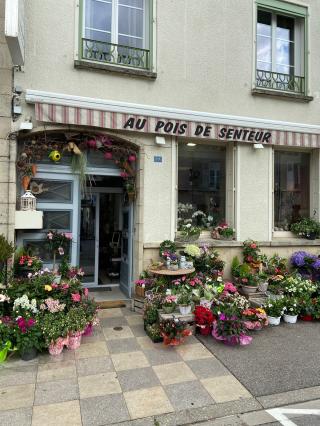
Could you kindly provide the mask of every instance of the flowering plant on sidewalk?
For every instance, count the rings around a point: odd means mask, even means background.
[[[283,306],[284,308],[283,301],[284,295],[280,298],[275,300],[273,299],[268,298],[264,304],[264,308],[268,316],[276,318],[280,317],[283,315],[284,311]]]
[[[320,277],[320,258],[317,256],[307,252],[303,251],[296,251],[291,257],[290,262],[292,266],[296,269],[299,274],[305,278],[311,279],[314,281],[319,281]]]
[[[202,306],[196,306],[194,312],[196,326],[197,326],[199,330],[201,335],[206,335],[210,334],[214,318],[214,316],[212,312],[209,308]]]
[[[245,327],[249,330],[259,330],[263,327],[267,326],[268,324],[268,320],[266,312],[263,308],[248,308],[242,312],[242,319],[243,317]]]
[[[224,312],[222,312],[218,315],[216,320],[214,320],[212,334],[215,339],[223,341],[225,344],[234,345],[240,344],[241,345],[246,345],[251,343],[252,339],[250,336],[247,336],[247,330],[244,323],[242,319],[239,315],[238,310],[231,306],[227,307],[229,308],[224,307]]]
[[[40,350],[43,346],[43,340],[41,331],[38,320],[34,317],[29,314],[25,314],[24,316],[18,316],[15,321],[14,332],[15,345],[20,353],[27,351],[33,348]]]
[[[160,331],[162,336],[164,340],[164,345],[178,345],[182,343],[186,337],[192,334],[191,330],[187,328],[188,326],[187,322],[182,321],[177,318],[173,316],[173,318],[168,319],[160,321]]]
[[[298,315],[299,315],[302,309],[302,307],[297,299],[293,297],[289,297],[287,296],[282,299],[283,304],[283,308],[284,314],[293,316]]]

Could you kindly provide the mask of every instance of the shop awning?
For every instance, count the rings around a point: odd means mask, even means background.
[[[170,118],[170,110],[166,108],[166,114],[157,116],[154,114],[160,111],[153,107],[148,116],[148,110],[142,115],[131,113],[132,108],[128,108],[128,113],[95,108],[69,105],[58,104],[33,101],[35,105],[35,117],[37,121],[48,123],[59,123],[69,125],[89,126],[103,129],[107,129],[176,136],[180,138],[203,138],[228,142],[233,141],[300,147],[320,148],[320,127],[310,125],[309,128],[315,128],[315,132],[281,130],[270,127],[254,127],[237,125],[236,117],[232,116],[234,124],[230,125],[230,119],[220,123],[210,121],[211,114],[207,114],[209,120],[205,122],[193,120],[188,118],[201,114],[196,113],[184,114],[188,119],[180,120],[176,111],[182,111],[172,109],[172,118]],[[299,131],[303,125],[296,124]],[[239,122],[244,122],[243,118],[239,116]]]

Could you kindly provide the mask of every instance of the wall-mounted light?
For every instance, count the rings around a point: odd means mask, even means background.
[[[158,145],[165,145],[166,141],[165,143],[165,137],[161,136],[156,136],[155,139],[155,143]]]
[[[189,142],[188,144],[187,142],[187,146],[192,147],[196,146],[196,144],[194,143]]]
[[[255,143],[254,145],[253,143],[253,148],[256,149],[264,149],[264,145],[260,143]]]

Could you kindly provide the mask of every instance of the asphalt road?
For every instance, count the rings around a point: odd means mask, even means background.
[[[320,322],[306,322],[301,321],[293,325],[283,323],[279,326],[268,327],[261,331],[252,332],[254,339],[250,346],[229,347],[209,336],[198,336],[199,340],[206,346],[255,397],[312,387],[320,385]]]

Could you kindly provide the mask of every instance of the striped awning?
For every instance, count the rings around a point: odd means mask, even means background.
[[[126,114],[122,112],[114,112],[102,110],[35,102],[35,117],[37,121],[49,123],[59,123],[64,124],[95,127],[103,129],[109,129],[130,131],[190,138],[201,138],[225,141],[234,141],[298,147],[303,147],[320,148],[320,134],[314,133],[295,132],[284,130],[278,130],[262,128],[254,128],[221,124],[192,121],[183,121],[174,119],[143,115]]]

